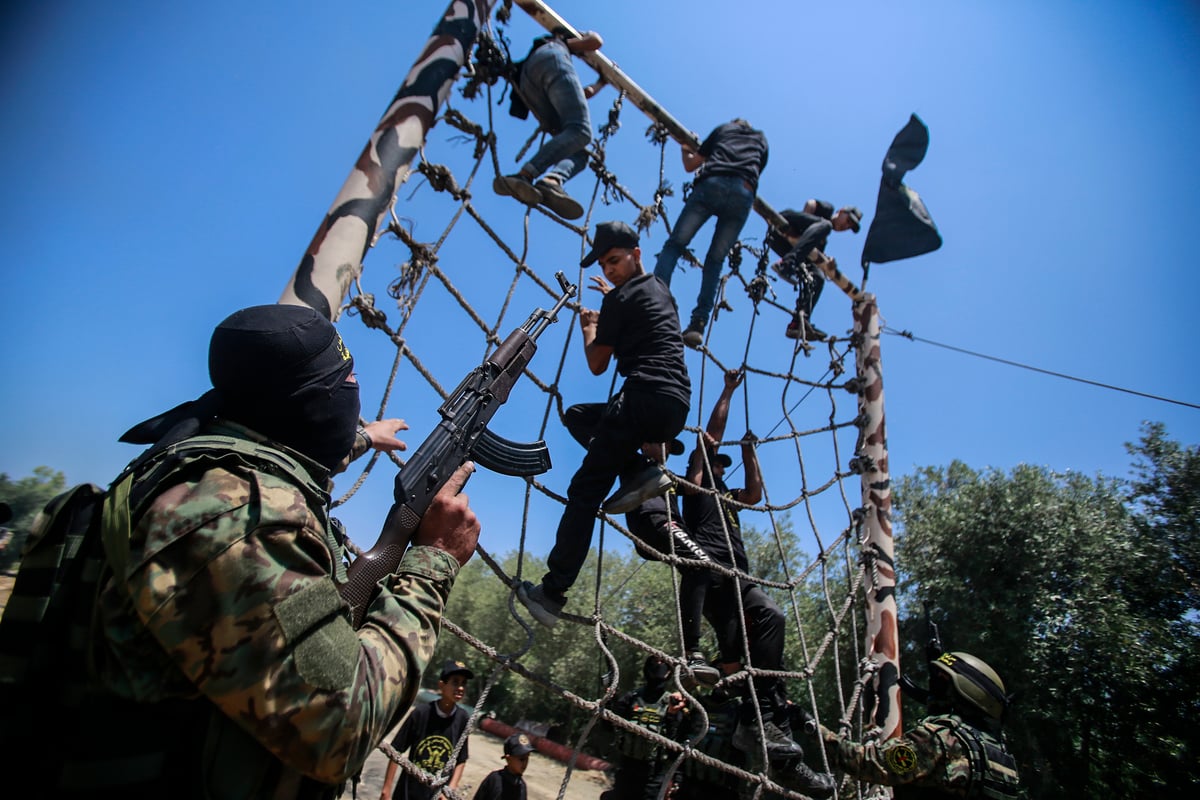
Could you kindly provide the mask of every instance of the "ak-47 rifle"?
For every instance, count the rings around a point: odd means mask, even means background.
[[[935,660],[945,652],[938,626],[932,619],[930,607],[928,603],[924,603],[924,610],[927,632],[926,655],[926,660],[931,661]]]
[[[945,652],[938,626],[932,619],[929,603],[923,603],[927,635],[925,651],[927,663],[935,660]],[[899,681],[902,691],[913,699],[923,704],[927,704],[930,694],[930,689],[918,685],[907,675],[902,675]]]
[[[578,292],[561,271],[555,275],[562,292],[552,310],[537,309],[523,325],[513,331],[483,363],[471,371],[438,409],[442,419],[395,477],[394,500],[376,545],[349,564],[346,581],[338,590],[351,607],[354,627],[358,629],[381,580],[394,572],[432,499],[454,472],[468,459],[493,471],[512,476],[530,476],[545,473],[552,464],[544,441],[522,444],[499,437],[486,427],[536,352],[536,339],[556,319],[558,311]]]

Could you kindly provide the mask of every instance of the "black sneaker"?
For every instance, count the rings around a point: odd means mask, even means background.
[[[535,206],[541,202],[542,197],[540,192],[530,181],[520,174],[504,176],[498,176],[494,179],[493,186],[494,191],[499,195],[516,197],[519,201],[529,206]]]
[[[825,341],[827,338],[827,334],[821,330],[810,324],[804,316],[800,315],[799,319],[794,319],[788,325],[785,332],[786,338],[795,339],[802,339],[806,341]]]
[[[780,259],[771,265],[776,274],[783,280],[793,286],[799,285],[799,276],[795,270],[793,263],[789,260],[785,259]]]
[[[524,604],[531,614],[539,623],[548,628],[554,628],[562,612],[565,602],[553,599],[547,596],[542,585],[534,585],[528,581],[523,581],[517,588],[517,597]]]
[[[801,746],[784,733],[773,721],[763,721],[761,740],[758,727],[754,720],[739,720],[731,741],[733,747],[743,752],[752,754],[760,752],[760,741],[765,741],[768,760],[774,762],[789,758],[800,758],[804,755]]]
[[[687,668],[697,683],[708,688],[715,686],[721,678],[721,671],[710,663],[701,652],[688,653]]]
[[[813,798],[826,798],[833,795],[835,788],[835,783],[831,775],[814,772],[801,758],[794,758],[781,765],[776,765],[772,771],[772,776],[780,785]]]
[[[685,345],[694,349],[699,348],[703,342],[703,327],[698,327],[691,323],[682,333],[682,338]]]
[[[671,479],[656,465],[650,465],[643,470],[626,485],[619,486],[617,491],[605,501],[602,507],[604,512],[610,514],[622,514],[633,510],[647,500],[665,494],[672,485]]]
[[[535,187],[540,195],[540,203],[559,216],[567,220],[574,220],[580,218],[584,212],[582,205],[565,192],[559,183],[546,180],[539,180]]]

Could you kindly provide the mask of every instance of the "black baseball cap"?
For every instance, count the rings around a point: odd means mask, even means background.
[[[851,230],[855,233],[859,233],[861,220],[863,215],[860,209],[855,206],[847,206],[839,209],[839,213],[844,211],[849,217],[849,223]]]
[[[591,250],[580,263],[580,267],[587,267],[593,264],[612,248],[637,248],[640,243],[640,238],[634,229],[622,221],[609,221],[597,223]]]
[[[524,733],[517,733],[510,736],[505,740],[503,748],[504,755],[519,756],[532,752],[534,748],[528,735]]]
[[[468,680],[475,678],[474,674],[467,666],[464,662],[453,660],[446,660],[444,664],[438,680],[444,681],[453,674],[464,674]]]

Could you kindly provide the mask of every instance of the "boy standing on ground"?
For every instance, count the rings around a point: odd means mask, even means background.
[[[529,756],[533,749],[529,737],[523,733],[516,733],[507,738],[504,744],[504,759],[507,765],[502,769],[494,771],[485,778],[474,796],[474,800],[526,800],[526,786],[523,775],[528,766]]]
[[[426,772],[437,775],[444,770],[457,743],[466,730],[470,715],[457,704],[463,700],[467,683],[475,675],[462,661],[447,660],[444,665],[438,683],[439,699],[417,706],[406,719],[392,743],[393,748],[402,753],[406,752],[409,759]],[[394,793],[388,793],[398,770],[398,764],[390,761],[385,774],[380,800],[408,800],[430,800],[441,794],[412,774],[405,774],[396,784]],[[451,790],[458,787],[468,759],[468,743],[464,742],[447,785]]]
[[[586,360],[593,375],[603,375],[615,356],[617,370],[626,379],[621,389],[609,402],[574,405],[565,412],[564,423],[581,443],[587,442],[587,454],[568,487],[566,504],[548,560],[548,571],[538,586],[523,581],[517,588],[518,597],[542,625],[554,627],[590,548],[596,515],[606,494],[619,476],[622,486],[603,506],[608,514],[626,513],[651,497],[665,493],[671,483],[660,467],[638,452],[644,442],[670,442],[683,428],[689,408],[691,387],[684,360],[677,309],[669,291],[659,279],[643,270],[638,233],[621,221],[598,223],[591,251],[580,263],[585,267],[599,261],[605,278],[594,277],[594,288],[604,295],[600,311],[581,309],[580,317]]]

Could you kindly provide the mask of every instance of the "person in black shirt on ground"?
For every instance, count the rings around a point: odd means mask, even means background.
[[[529,755],[534,749],[528,736],[522,732],[508,736],[504,744],[504,759],[507,765],[502,769],[494,771],[486,777],[474,795],[474,800],[526,800],[527,790],[523,775],[528,766]]]
[[[457,704],[465,698],[465,687],[474,674],[462,661],[446,660],[438,681],[439,699],[419,705],[406,718],[392,744],[393,748],[402,753],[407,752],[408,758],[426,772],[437,775],[445,769],[457,743],[466,730],[471,715]],[[429,800],[441,794],[412,774],[404,774],[395,785],[395,791],[389,795],[394,800]],[[468,757],[468,743],[464,742],[447,785],[451,788],[457,788],[465,768]],[[388,800],[389,792],[398,771],[398,763],[389,762],[379,800]]]

